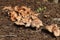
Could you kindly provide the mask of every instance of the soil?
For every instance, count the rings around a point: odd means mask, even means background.
[[[49,25],[54,23],[58,24],[58,26],[60,26],[60,24],[59,21],[55,21],[55,20],[53,20],[54,18],[60,18],[60,3],[59,4],[51,3],[50,2],[44,2],[40,0],[0,0],[0,40],[60,40],[60,37],[56,37],[51,33],[46,30],[42,29],[41,31],[38,31],[33,28],[25,28],[24,26],[18,26],[13,23],[9,18],[6,13],[2,11],[2,9],[4,6],[11,6],[13,7],[18,5],[18,6],[23,6],[23,5],[31,8],[33,11],[36,11],[37,8],[39,8],[39,7],[46,7],[46,10],[39,12],[41,15],[39,15],[39,18],[43,21],[44,27],[45,25]],[[45,15],[47,15],[45,16]],[[46,17],[46,16],[48,16]]]

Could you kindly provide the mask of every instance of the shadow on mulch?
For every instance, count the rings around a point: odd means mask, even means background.
[[[57,38],[53,35],[54,34],[45,29],[40,30],[43,31],[41,32],[49,35],[53,38]]]

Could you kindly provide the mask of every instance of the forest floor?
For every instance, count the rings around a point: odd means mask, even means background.
[[[22,5],[29,7],[34,11],[38,10],[37,9],[37,8],[42,7],[46,7],[46,9],[38,13],[42,14],[38,16],[41,16],[39,17],[43,22],[44,25],[49,25],[55,23],[59,25],[57,26],[60,26],[60,22],[59,24],[60,21],[55,21],[54,22],[54,18],[60,18],[60,4],[56,4],[47,2],[45,3],[39,0],[0,0],[0,40],[60,40],[60,37],[54,37],[52,33],[50,33],[47,31],[42,29],[41,31],[35,32],[37,31],[33,29],[35,28],[31,29],[33,28],[26,28],[22,26],[21,27],[14,25],[14,23],[8,19],[8,16],[6,14],[2,13],[2,8],[5,6],[24,6]],[[45,15],[49,15],[46,19]],[[34,32],[33,33],[33,31],[34,31]]]

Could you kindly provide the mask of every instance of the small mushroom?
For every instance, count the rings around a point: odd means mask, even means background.
[[[48,31],[54,34],[54,36],[60,36],[60,31],[58,26],[56,25],[58,24],[50,24],[52,25],[47,25],[46,28]]]

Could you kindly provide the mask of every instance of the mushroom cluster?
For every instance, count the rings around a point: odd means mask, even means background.
[[[8,15],[9,15],[11,20],[14,21],[15,24],[20,25],[24,25],[26,27],[31,27],[29,26],[36,27],[38,30],[42,25],[43,27],[43,23],[42,22],[38,17],[39,14],[35,12],[32,11],[31,8],[29,8],[25,6],[20,6],[22,7],[16,6],[13,8],[9,6],[10,7],[4,7],[3,10],[7,10],[5,9],[9,10]]]
[[[39,29],[42,25],[45,29],[54,34],[54,36],[60,36],[60,30],[58,26],[57,25],[57,24],[46,25],[45,27],[43,26],[43,22],[38,18],[39,13],[37,13],[31,10],[32,9],[25,6],[20,6],[22,7],[17,6],[13,7],[9,6],[8,8],[7,6],[2,9],[8,11],[8,16],[10,16],[11,21],[12,21],[17,25],[24,25],[26,27],[31,27],[29,26],[34,27],[36,27],[36,29]]]

